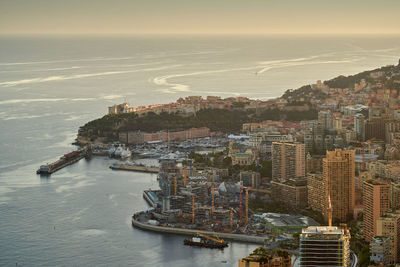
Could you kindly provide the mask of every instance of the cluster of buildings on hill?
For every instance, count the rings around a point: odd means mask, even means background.
[[[371,262],[385,266],[400,262],[400,153],[400,103],[398,90],[386,89],[383,80],[398,76],[400,85],[400,67],[392,67],[390,72],[379,71],[370,73],[368,79],[363,79],[350,88],[332,88],[320,82],[311,86],[311,94],[295,99],[288,98],[285,100],[298,102],[307,101],[316,106],[319,111],[317,120],[292,123],[270,121],[259,123],[250,123],[243,125],[243,129],[249,137],[249,145],[258,157],[272,160],[272,179],[269,186],[272,199],[294,208],[308,207],[320,213],[327,219],[330,204],[333,211],[332,215],[335,223],[346,223],[360,218],[359,214],[364,213],[359,223],[362,229],[362,238],[370,244]],[[347,250],[342,252],[346,261],[334,265],[346,267],[349,263],[348,241],[351,235],[345,227],[332,228],[310,227],[303,230],[300,240],[300,266],[320,265],[314,261],[306,259],[310,254],[314,260],[323,254],[319,245],[322,254],[318,256],[306,251],[313,248],[302,241],[312,237],[321,240],[317,241],[313,240],[313,244],[321,244],[331,239],[340,240],[346,243]],[[324,94],[324,98],[314,97],[312,91],[318,91]]]
[[[264,228],[267,223],[249,214],[248,205],[249,199],[261,199],[284,203],[286,207],[300,212],[309,209],[321,214],[325,220],[334,222],[327,226],[303,225],[300,237],[300,266],[350,266],[350,233],[345,224],[358,219],[358,226],[362,229],[362,233],[351,233],[357,238],[361,236],[365,242],[369,243],[372,264],[385,265],[400,263],[400,99],[398,90],[386,87],[385,79],[400,83],[400,67],[393,66],[383,71],[372,72],[348,88],[331,88],[327,84],[319,82],[298,95],[290,93],[287,97],[266,101],[251,100],[246,98],[188,97],[171,104],[132,108],[126,105],[111,107],[109,113],[134,112],[139,114],[147,112],[179,112],[185,114],[192,114],[203,108],[276,108],[302,111],[311,105],[318,110],[318,119],[298,122],[278,121],[249,122],[242,125],[242,135],[229,135],[230,143],[224,158],[230,158],[236,172],[216,168],[205,170],[198,176],[188,174],[184,165],[179,168],[174,165],[163,168],[159,175],[160,187],[163,193],[159,205],[158,219],[163,223],[189,224],[198,229],[223,231],[258,235],[272,230]],[[170,140],[171,136],[181,139],[210,135],[209,130],[201,128],[177,133],[150,134],[137,137],[141,140]],[[255,259],[265,259],[264,265],[250,266],[287,266],[288,259],[281,255],[259,256],[258,251],[240,262],[241,266],[248,266]],[[260,170],[267,163],[271,164],[271,177],[262,177]],[[132,140],[137,139],[126,134],[120,136],[120,140]]]
[[[263,108],[268,108],[275,103],[282,103],[278,100],[270,100],[266,101],[250,99],[246,97],[232,97],[224,99],[218,96],[207,96],[205,99],[201,96],[189,96],[184,98],[179,98],[175,103],[160,104],[145,106],[131,107],[128,103],[124,103],[112,106],[108,108],[108,114],[117,114],[134,112],[135,114],[142,115],[151,112],[156,114],[167,113],[179,113],[183,115],[191,115],[202,109],[229,109],[237,107],[238,108],[250,109]],[[282,104],[284,104],[283,100]]]

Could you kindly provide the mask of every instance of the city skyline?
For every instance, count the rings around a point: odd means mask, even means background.
[[[124,0],[110,1],[104,0],[83,2],[74,0],[64,1],[53,1],[45,0],[29,1],[25,0],[19,1],[4,0],[0,5],[0,34],[322,34],[400,34],[400,21],[396,13],[400,8],[400,2],[392,0],[378,1],[347,1],[341,0],[333,2],[311,0],[301,1],[254,1],[248,2],[235,0],[209,1],[184,1],[180,0],[160,1],[128,1]]]

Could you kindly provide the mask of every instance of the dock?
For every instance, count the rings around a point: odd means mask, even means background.
[[[120,164],[113,164],[108,167],[114,170],[119,170],[132,171],[150,173],[158,173],[159,171],[159,167],[153,166],[138,165]]]
[[[49,175],[65,167],[73,164],[77,162],[90,154],[86,149],[81,149],[65,154],[56,161],[54,162],[43,165],[42,164],[38,170],[37,169],[37,174],[45,175]]]

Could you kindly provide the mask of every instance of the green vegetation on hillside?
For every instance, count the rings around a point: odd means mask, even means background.
[[[240,132],[243,123],[250,122],[258,122],[266,120],[284,120],[295,121],[317,119],[317,111],[313,109],[304,112],[292,111],[283,111],[276,109],[266,110],[257,115],[251,110],[245,110],[207,109],[198,111],[195,115],[185,116],[178,113],[171,114],[165,113],[157,114],[150,112],[142,116],[132,113],[127,113],[114,115],[107,115],[99,119],[94,120],[81,127],[79,135],[93,138],[98,137],[115,137],[117,132],[132,131],[155,132],[163,130],[176,131],[185,130],[191,128],[207,127],[212,131],[225,133]]]
[[[386,74],[390,72],[394,72],[399,70],[399,67],[395,66],[386,66],[381,68],[373,70],[367,71],[362,72],[357,74],[348,76],[344,76],[342,75],[330,80],[324,82],[324,85],[325,84],[332,88],[353,88],[355,83],[359,83],[363,79],[370,83],[375,82],[380,82],[385,83],[387,79]],[[370,75],[370,74],[376,72],[380,72],[380,71],[384,73],[381,78],[373,79]],[[390,89],[392,88],[387,88]]]

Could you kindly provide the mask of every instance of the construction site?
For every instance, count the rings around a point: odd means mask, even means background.
[[[251,235],[256,236],[264,236],[266,232],[258,217],[252,216],[251,212],[248,207],[249,199],[249,188],[244,186],[242,181],[235,183],[230,183],[224,182],[220,183],[216,171],[202,172],[198,172],[190,166],[185,166],[173,160],[162,160],[160,163],[160,171],[158,175],[158,182],[161,190],[146,190],[143,195],[145,199],[149,204],[153,208],[146,212],[135,218],[138,220],[152,225],[176,228],[201,230],[214,232]]]

